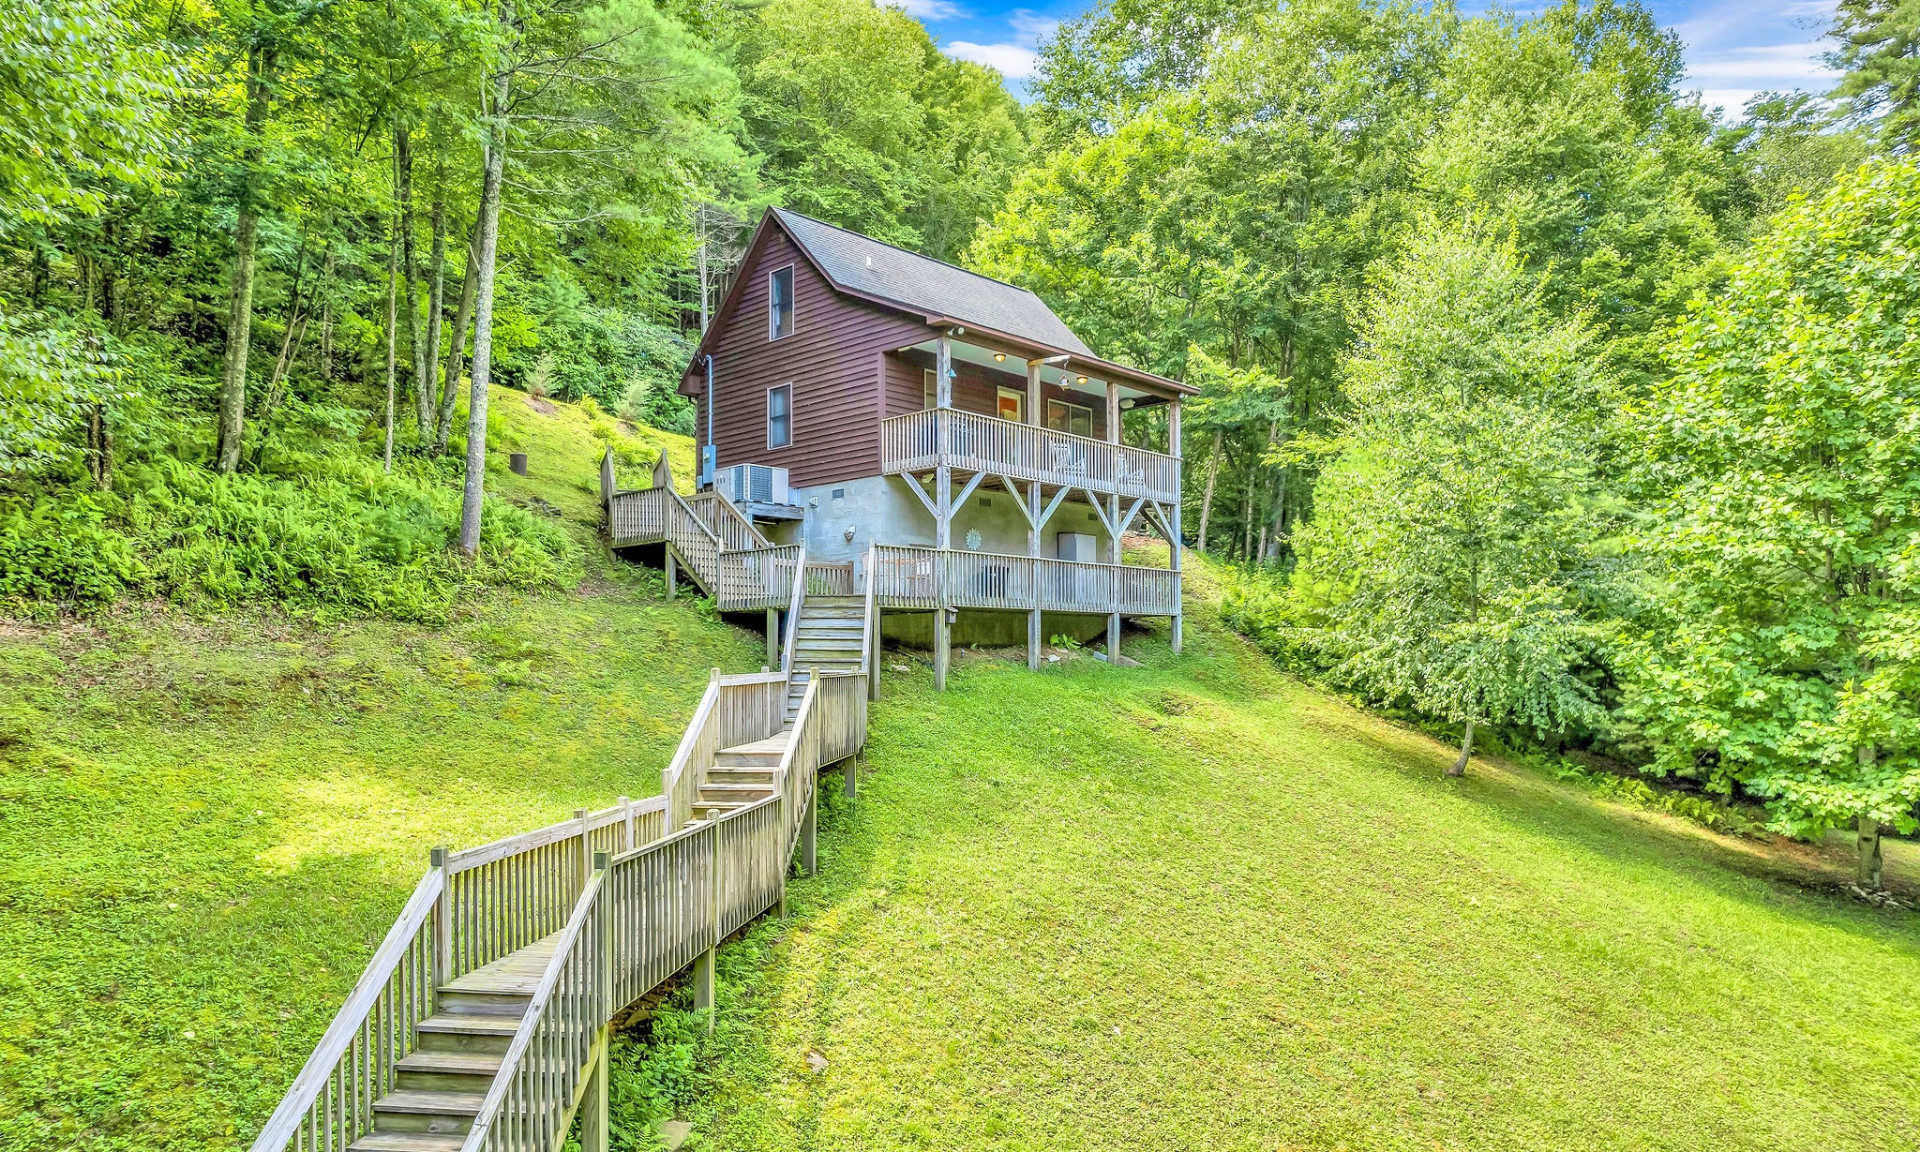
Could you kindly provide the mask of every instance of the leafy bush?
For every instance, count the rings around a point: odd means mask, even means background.
[[[220,475],[165,457],[127,472],[115,493],[74,493],[0,505],[0,596],[12,601],[99,606],[127,593],[158,595],[183,604],[221,605],[273,599],[338,615],[383,615],[425,621],[443,620],[463,587],[475,584],[532,587],[559,584],[571,574],[577,550],[563,528],[551,520],[494,500],[484,506],[479,554],[470,567],[453,553],[459,518],[459,493],[448,484],[431,482],[437,463],[403,466],[390,476],[369,463],[334,459],[302,476]]]
[[[1763,828],[1765,822],[1730,804],[1676,790],[1655,788],[1644,779],[1588,770],[1575,765],[1566,765],[1557,773],[1561,779],[1576,782],[1600,797],[1637,808],[1668,813],[1715,830],[1747,835],[1758,834]]]

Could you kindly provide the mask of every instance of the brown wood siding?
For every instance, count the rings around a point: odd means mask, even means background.
[[[1002,372],[956,359],[953,401],[955,409],[987,415],[997,415],[997,390],[1002,386],[1026,393],[1024,371]],[[934,354],[917,349],[887,356],[888,417],[923,410],[923,371],[934,366]],[[1066,393],[1051,383],[1042,385],[1042,401],[1061,399],[1090,408],[1092,415],[1093,438],[1105,438],[1105,395],[1075,390]]]
[[[924,322],[836,293],[779,227],[772,226],[744,265],[731,308],[718,317],[719,330],[710,341],[718,403],[714,434],[719,467],[753,462],[789,468],[791,484],[809,486],[880,474],[879,420],[882,414],[879,374],[881,354],[928,338]],[[768,338],[768,273],[789,263],[795,267],[793,334],[774,342]],[[792,383],[792,444],[779,450],[767,448],[766,392],[773,386]],[[696,397],[698,441],[706,442],[707,420],[703,366],[696,365],[689,378],[702,394]]]

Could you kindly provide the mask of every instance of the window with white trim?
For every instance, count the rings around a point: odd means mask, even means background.
[[[927,368],[923,370],[923,408],[930,410],[937,406],[937,385],[935,369]]]
[[[791,334],[794,329],[794,269],[791,265],[769,272],[769,340],[776,340]]]
[[[790,445],[792,441],[792,385],[788,383],[769,388],[767,395],[767,445],[769,449],[782,448]]]

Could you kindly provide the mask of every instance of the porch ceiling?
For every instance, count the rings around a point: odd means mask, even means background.
[[[957,338],[949,338],[951,358],[1013,377],[1009,386],[1024,387],[1026,363],[1021,354],[1001,351]],[[1076,369],[1070,360],[1065,368],[1044,364],[1040,371],[1043,388],[1054,388],[1061,392],[1072,391],[1091,392],[1104,397],[1107,379],[1095,373]],[[1141,407],[1167,402],[1166,397],[1121,382],[1118,389],[1124,408]],[[900,350],[936,354],[936,339],[929,339]]]

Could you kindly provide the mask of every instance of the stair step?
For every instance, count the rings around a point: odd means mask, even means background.
[[[416,1050],[400,1060],[396,1066],[399,1071],[456,1075],[479,1075],[492,1076],[498,1072],[502,1064],[504,1053],[494,1053],[425,1051]]]
[[[374,1109],[378,1111],[433,1115],[477,1115],[484,1101],[485,1093],[398,1089],[387,1093],[375,1102]]]
[[[849,607],[864,608],[865,597],[861,595],[809,594],[804,599],[804,607],[811,608],[816,606],[835,607]]]
[[[415,1024],[416,1030],[443,1034],[511,1037],[518,1029],[521,1017],[496,1014],[478,1014],[439,1012]]]
[[[464,1133],[402,1132],[371,1132],[349,1145],[348,1152],[459,1152],[465,1141]]]
[[[749,784],[761,787],[770,787],[777,764],[777,757],[772,763],[736,764],[718,762],[707,770],[707,783],[722,784]]]
[[[765,784],[753,783],[708,782],[703,783],[699,791],[699,798],[703,801],[741,801],[750,802],[772,794],[771,787]]]

